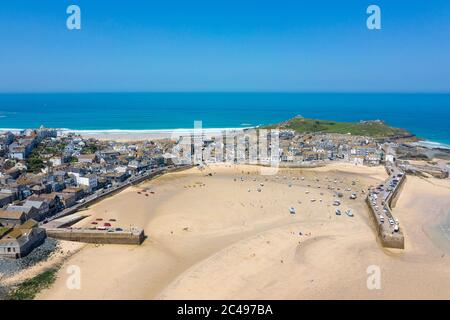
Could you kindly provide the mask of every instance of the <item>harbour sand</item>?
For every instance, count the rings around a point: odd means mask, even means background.
[[[144,226],[148,239],[140,246],[114,245],[86,245],[64,263],[53,286],[39,294],[38,299],[319,299],[342,299],[365,298],[374,299],[431,298],[450,299],[450,284],[449,255],[423,229],[448,206],[450,190],[446,183],[409,177],[394,210],[406,235],[406,250],[386,250],[379,246],[365,205],[362,190],[383,180],[387,175],[382,167],[369,168],[338,164],[320,168],[280,170],[276,176],[259,176],[260,167],[220,165],[167,174],[137,187],[132,187],[93,206],[83,213],[92,215],[85,221],[79,222],[78,226],[87,226],[97,219],[111,220],[114,227]],[[367,286],[367,268],[374,265],[381,270],[381,289],[369,290]],[[81,289],[69,289],[66,284],[70,276],[67,271],[71,265],[79,266],[81,271]],[[336,192],[343,192],[341,211],[351,208],[354,214],[353,219],[344,214],[337,216],[332,202],[337,199]],[[350,200],[349,195],[355,191],[359,199]],[[296,208],[296,214],[290,214],[289,207]]]

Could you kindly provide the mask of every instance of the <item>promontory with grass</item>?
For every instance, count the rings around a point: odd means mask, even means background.
[[[299,133],[327,133],[346,134],[371,137],[377,139],[405,139],[405,138],[414,140],[418,139],[411,133],[404,129],[391,127],[382,120],[374,120],[354,122],[342,122],[327,120],[322,120],[305,118],[301,116],[297,116],[289,120],[276,124],[265,126],[266,129],[276,129],[293,130]]]

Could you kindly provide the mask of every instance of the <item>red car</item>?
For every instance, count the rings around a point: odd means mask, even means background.
[[[94,225],[95,225],[99,224],[98,223],[94,221],[92,222],[90,223]]]
[[[111,227],[111,224],[109,223],[104,223],[104,226],[107,227]]]

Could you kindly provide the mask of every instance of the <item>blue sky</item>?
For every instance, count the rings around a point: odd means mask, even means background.
[[[16,0],[0,2],[0,92],[72,92],[95,91],[271,91],[330,92],[450,92],[450,0],[342,1],[256,1],[250,0],[166,1],[39,0]],[[380,5],[382,12],[382,30],[372,32],[366,28],[366,8],[371,4]],[[70,31],[66,28],[66,7],[71,4],[79,4],[82,14],[82,30]]]

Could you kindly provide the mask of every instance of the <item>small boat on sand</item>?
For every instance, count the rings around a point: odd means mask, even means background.
[[[349,217],[353,217],[354,216],[351,210],[350,209],[345,212]]]
[[[289,209],[290,214],[296,214],[295,208],[291,207]]]
[[[341,210],[340,209],[336,209],[335,214],[337,215],[341,215]]]

